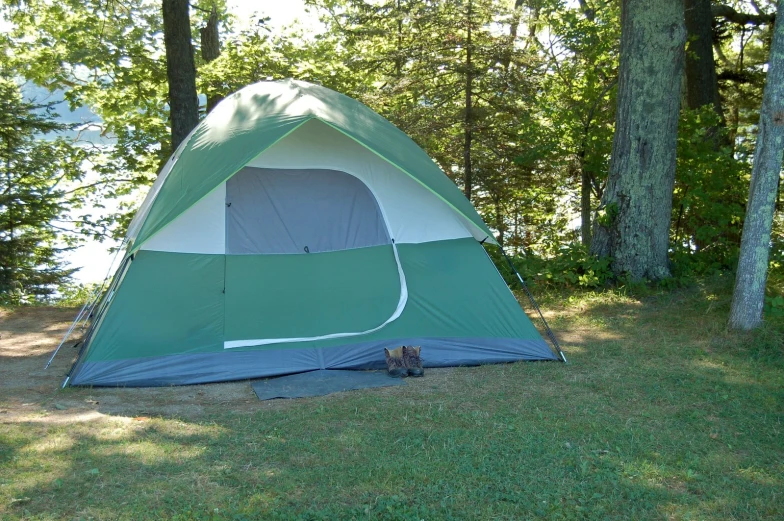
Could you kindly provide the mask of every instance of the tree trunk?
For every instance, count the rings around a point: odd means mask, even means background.
[[[711,0],[685,0],[685,19],[688,37],[687,51],[685,60],[686,94],[686,102],[689,109],[697,109],[707,105],[711,105],[719,118],[718,124],[707,131],[707,139],[711,140],[716,150],[724,146],[730,146],[725,134],[722,130],[726,128],[726,124],[720,99],[716,67],[713,52],[713,44],[711,4]]]
[[[206,63],[213,61],[221,55],[218,22],[218,16],[216,8],[213,6],[209,17],[206,26],[200,29],[201,53],[202,57]],[[212,94],[207,97],[206,111],[209,115],[212,109],[224,98],[218,94]]]
[[[395,55],[395,79],[399,81],[402,77],[402,72],[404,63],[403,52],[403,15],[401,7],[401,0],[397,0],[396,4],[397,28],[396,57]]]
[[[509,41],[504,50],[502,62],[503,69],[505,74],[508,74],[517,38],[522,11],[523,0],[515,0],[515,1],[510,22]]]
[[[504,212],[501,203],[500,197],[496,195],[493,199],[494,200],[495,214],[495,226],[498,231],[497,242],[503,248],[505,240],[505,232],[506,228]]]
[[[779,0],[770,54],[766,83],[763,98],[746,215],[742,234],[740,255],[730,313],[729,324],[731,328],[747,330],[755,328],[761,324],[768,267],[771,231],[784,154],[784,23],[778,21],[784,20],[784,0]]]
[[[191,30],[189,16],[189,5],[188,0],[163,0],[162,5],[164,28],[164,38],[167,66],[167,77],[169,85],[169,97],[172,143],[172,151],[176,149],[198,123],[198,97],[196,89],[196,75],[191,38]]]
[[[472,63],[472,1],[469,0],[467,6],[467,36],[466,41],[465,104],[463,157],[464,155],[464,192],[466,197],[470,202],[472,193],[473,177],[471,158],[473,114],[472,103],[473,76]]]
[[[688,109],[696,109],[706,105],[712,105],[717,113],[723,120],[721,103],[719,95],[716,67],[713,53],[711,0],[685,0],[685,20],[689,41],[685,60],[686,82],[686,96]]]
[[[580,205],[581,211],[581,241],[583,245],[590,246],[592,237],[591,230],[591,175],[586,169],[584,164],[581,164],[581,201]]]
[[[627,274],[634,280],[648,279],[657,280],[670,276],[668,261],[669,232],[675,169],[677,129],[686,35],[682,0],[661,0],[654,2],[643,0],[622,0],[622,30],[617,112],[609,176],[601,204],[603,214],[596,220],[591,250],[595,255],[612,257],[612,270],[617,275]]]

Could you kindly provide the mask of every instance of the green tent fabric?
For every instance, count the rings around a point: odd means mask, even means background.
[[[324,88],[295,81],[255,83],[222,102],[196,129],[170,160],[129,227],[130,247],[95,317],[68,380],[73,385],[116,386],[155,386],[225,381],[330,369],[371,369],[384,367],[384,347],[421,344],[426,367],[558,359],[520,307],[484,249],[493,236],[464,195],[408,137],[362,104]]]
[[[134,242],[134,251],[146,240],[220,184],[224,182],[260,153],[311,119],[317,119],[339,130],[391,163],[436,194],[484,233],[488,241],[495,242],[493,235],[471,204],[422,149],[395,126],[358,101],[324,87],[294,80],[263,82],[247,87],[224,100],[198,125],[173,167]]]

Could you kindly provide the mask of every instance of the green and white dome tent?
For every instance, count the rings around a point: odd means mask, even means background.
[[[288,374],[319,369],[375,368],[384,366],[384,347],[421,344],[426,367],[466,365],[523,360],[554,360],[558,358],[530,322],[480,244],[495,239],[472,205],[420,147],[396,127],[358,101],[320,86],[290,80],[253,84],[225,99],[201,122],[170,159],[129,227],[125,257],[93,320],[80,355],[69,376],[71,385],[142,386],[203,383]]]

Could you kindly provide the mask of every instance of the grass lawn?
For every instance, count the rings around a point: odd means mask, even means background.
[[[48,373],[41,369],[74,311],[38,308],[1,311],[0,336],[0,519],[412,519],[784,519],[784,324],[772,324],[750,336],[725,331],[731,289],[726,282],[718,281],[636,299],[615,292],[543,299],[550,320],[571,363],[530,363],[434,370],[402,387],[347,392],[319,398],[257,402],[247,382],[158,389],[57,389],[77,350],[66,347]]]

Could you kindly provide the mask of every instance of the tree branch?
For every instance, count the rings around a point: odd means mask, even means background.
[[[592,22],[595,20],[596,10],[590,7],[586,0],[578,0],[579,5],[581,10],[586,18],[588,20]]]
[[[727,21],[741,25],[760,25],[773,24],[775,21],[775,14],[766,14],[762,13],[754,15],[737,11],[730,6],[718,4],[711,7],[711,13],[714,18],[723,18]]]
[[[751,83],[751,79],[749,75],[744,72],[738,72],[731,70],[724,70],[716,76],[719,81],[731,81],[740,84],[746,84]]]

